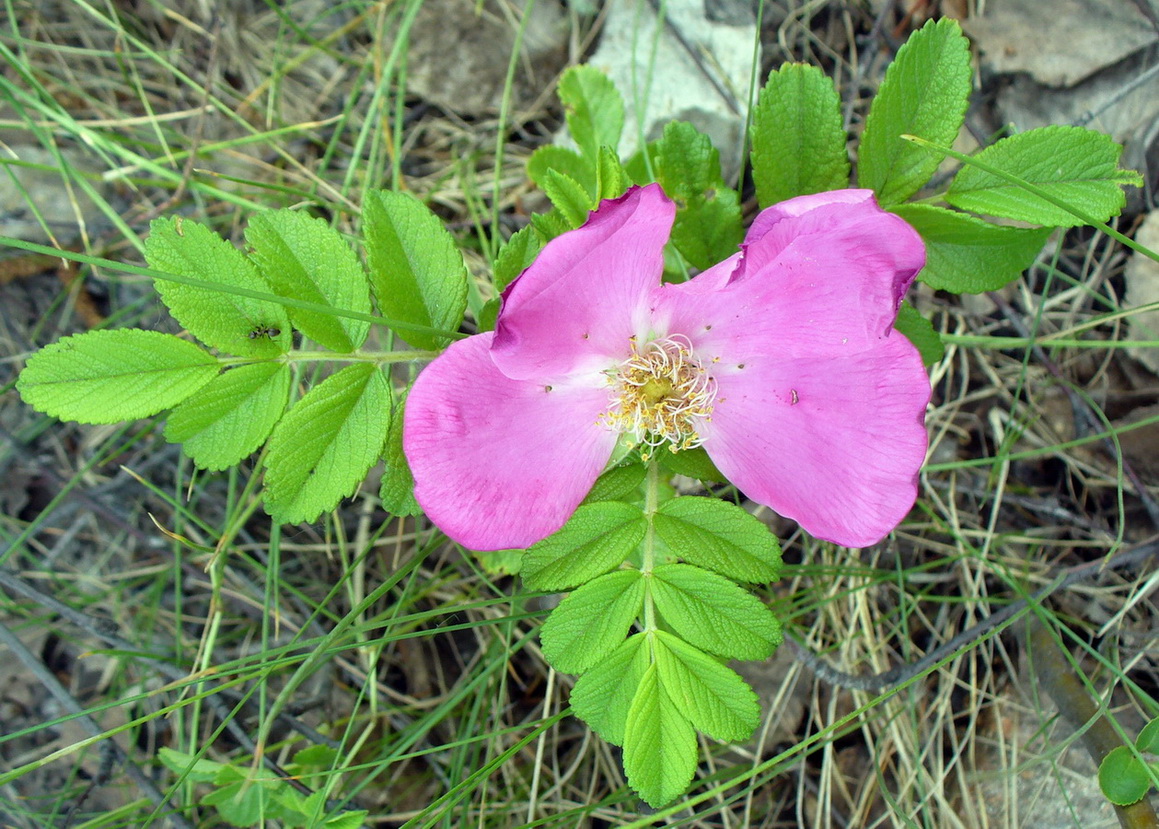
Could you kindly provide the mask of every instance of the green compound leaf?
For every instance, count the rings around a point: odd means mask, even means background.
[[[534,227],[527,226],[512,235],[497,256],[493,272],[493,283],[495,290],[501,292],[512,282],[521,275],[523,271],[533,263],[541,248],[541,243]]]
[[[681,639],[663,631],[657,631],[655,655],[660,684],[679,710],[697,729],[718,740],[735,741],[749,739],[759,723],[761,712],[757,696],[740,675]]]
[[[773,613],[758,598],[724,577],[687,564],[668,564],[656,567],[653,572],[652,596],[658,610],[671,629],[692,645],[720,656],[750,660],[768,659],[781,640],[781,627]]]
[[[1146,724],[1136,739],[1136,747],[1139,752],[1144,752],[1154,754],[1159,754],[1159,717]]]
[[[279,210],[256,214],[250,219],[245,235],[253,250],[252,256],[264,277],[278,295],[324,305],[336,309],[369,314],[371,309],[368,280],[358,256],[342,236],[324,221],[299,211]],[[369,322],[291,307],[287,312],[297,329],[326,348],[341,353],[352,352],[363,344],[369,331]]]
[[[541,185],[544,192],[571,229],[580,227],[587,219],[589,213],[595,205],[590,194],[579,182],[567,175],[555,170],[548,170]]]
[[[611,570],[628,558],[644,538],[647,522],[641,508],[625,503],[610,501],[580,506],[564,526],[554,534],[532,546],[524,557],[521,571],[525,584],[529,589],[550,591],[571,589]]]
[[[623,763],[630,784],[650,806],[658,808],[670,802],[685,791],[692,779],[697,764],[698,754],[695,731],[686,716],[673,701],[661,680],[658,665],[652,664],[644,673],[629,710],[625,732]]]
[[[738,194],[726,185],[721,175],[719,154],[708,137],[686,122],[671,122],[666,125],[656,148],[657,179],[667,195],[675,201],[678,207],[671,236],[672,243],[692,266],[703,270],[735,253],[744,235]]]
[[[283,413],[288,402],[291,382],[291,369],[287,364],[273,362],[240,366],[217,376],[195,394],[187,399],[170,414],[164,432],[165,438],[170,442],[183,444],[183,451],[200,467],[210,470],[223,470],[239,462],[262,445]]]
[[[372,287],[381,313],[386,317],[403,322],[454,331],[462,321],[467,299],[467,272],[463,258],[453,239],[436,215],[410,194],[381,190],[367,192],[363,206],[363,230]],[[447,337],[413,331],[399,331],[400,336],[417,348],[440,349],[448,343]]]
[[[882,84],[871,105],[860,144],[858,178],[860,186],[874,189],[882,206],[898,204],[917,192],[936,171],[942,158],[901,139],[902,134],[914,135],[943,146],[951,146],[962,125],[971,89],[971,71],[969,45],[956,21],[946,18],[929,22],[909,38],[887,70]]]
[[[935,331],[931,322],[920,314],[914,307],[903,300],[894,323],[894,329],[908,339],[918,350],[924,366],[928,367],[938,362],[944,357],[945,349],[939,334]]]
[[[601,501],[631,501],[646,477],[647,469],[643,464],[636,463],[610,469],[598,479],[586,497],[583,503],[593,503]]]
[[[975,217],[938,207],[925,205],[901,205],[891,210],[918,231],[926,245],[927,262],[917,278],[936,289],[959,293],[980,293],[999,289],[1020,276],[1033,262],[1052,232],[1051,228],[1024,228],[999,226]]]
[[[530,179],[540,188],[544,190],[547,174],[552,171],[564,174],[580,184],[590,194],[596,193],[597,175],[596,165],[593,160],[582,155],[574,150],[556,145],[545,145],[536,149],[529,158],[527,164],[527,172]]]
[[[281,420],[270,439],[266,456],[265,509],[276,521],[290,524],[314,520],[323,512],[334,508],[342,498],[351,494],[379,457],[390,425],[391,399],[389,383],[374,364],[360,363],[346,367],[310,390]]]
[[[36,410],[61,419],[91,424],[105,424],[148,417],[180,403],[211,381],[221,371],[218,360],[199,346],[169,334],[133,329],[92,331],[63,338],[32,354],[15,385],[25,402]]]
[[[1098,770],[1098,779],[1100,788],[1107,799],[1120,806],[1128,806],[1142,799],[1151,787],[1151,780],[1144,765],[1136,758],[1126,746],[1118,746],[1110,751],[1103,759]]]
[[[1098,222],[1103,222],[1119,214],[1125,204],[1123,185],[1141,186],[1143,182],[1138,173],[1117,167],[1123,148],[1106,135],[1078,127],[1048,126],[1005,138],[980,152],[974,158],[979,162],[1033,185]],[[945,197],[947,202],[962,209],[1048,226],[1072,227],[1085,224],[1084,220],[1004,179],[979,167],[967,165],[955,177]]]
[[[422,511],[414,497],[414,479],[403,449],[403,432],[405,400],[409,389],[397,398],[388,431],[383,454],[384,468],[379,494],[383,509],[393,515],[400,517],[418,515]]]
[[[232,287],[269,293],[270,288],[244,253],[203,225],[177,216],[153,220],[145,245],[145,259],[152,269],[221,286],[221,290],[191,286],[159,278],[154,279],[155,288],[174,318],[192,334],[206,344],[227,353],[244,356],[273,357],[288,350],[292,343],[289,317],[284,307],[276,303],[229,293]]]
[[[558,671],[579,674],[604,660],[621,644],[642,608],[645,587],[642,575],[639,570],[627,569],[605,574],[581,586],[562,600],[543,625],[540,633],[544,657]]]
[[[767,207],[792,197],[848,187],[850,168],[839,98],[833,83],[818,67],[802,64],[786,64],[770,75],[760,95],[752,123],[752,173],[760,207]]]
[[[570,703],[575,713],[606,741],[615,745],[623,745],[629,711],[637,690],[650,663],[650,648],[644,646],[645,634],[636,634],[624,641],[606,658],[578,679],[570,695]]]
[[[738,506],[712,498],[702,497],[679,497],[662,504],[652,519],[657,533],[674,554],[691,564],[701,566],[737,581],[756,583],[773,581],[779,577],[781,561],[779,542],[765,525]]]
[[[600,146],[607,146],[614,150],[618,148],[624,122],[624,105],[619,92],[611,81],[599,70],[592,66],[582,65],[567,70],[560,79],[557,92],[564,107],[569,131],[584,157],[596,162]]]

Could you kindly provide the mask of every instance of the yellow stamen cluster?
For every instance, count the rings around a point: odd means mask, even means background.
[[[667,442],[672,452],[697,447],[703,442],[697,426],[710,418],[716,396],[716,383],[694,355],[690,341],[682,335],[674,335],[667,338],[649,341],[640,347],[632,337],[632,354],[624,363],[609,372],[611,404],[600,420],[608,427],[631,436],[637,441],[654,448]]]

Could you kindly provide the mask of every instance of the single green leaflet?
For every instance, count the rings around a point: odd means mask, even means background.
[[[1159,754],[1159,716],[1149,722],[1140,732],[1136,740],[1136,747],[1140,753],[1144,753]]]
[[[168,768],[183,779],[191,783],[204,782],[212,782],[227,764],[201,758],[197,759],[194,755],[177,751],[168,747],[159,747],[157,758]]]
[[[916,205],[898,205],[892,210],[918,231],[926,245],[927,261],[917,279],[936,289],[960,293],[980,293],[999,289],[1020,276],[1022,272],[1032,264],[1051,233],[1053,228],[1022,228],[996,225],[973,216],[934,206]]]
[[[719,656],[742,659],[757,660],[768,658],[781,640],[780,624],[770,610],[758,598],[728,579],[695,566],[677,563],[658,566],[654,569],[651,584],[651,595],[663,619],[674,632],[692,645]]]
[[[751,132],[752,149],[751,154],[752,174],[760,207],[767,207],[792,197],[849,187],[850,167],[839,97],[831,79],[815,66],[786,63],[770,74],[753,113]]]
[[[166,333],[132,329],[96,330],[63,338],[30,356],[15,385],[28,406],[60,419],[92,424],[103,424],[148,417],[182,402],[210,382],[220,372],[220,364],[214,356],[195,344]]]
[[[530,215],[531,226],[538,235],[545,241],[550,240],[573,228],[557,208],[545,214],[535,213]]]
[[[642,511],[638,506],[612,501],[580,505],[561,530],[529,548],[523,560],[521,572],[526,586],[532,590],[569,590],[615,568],[631,555],[644,537],[647,523]]]
[[[1119,214],[1125,204],[1123,185],[1143,186],[1138,172],[1120,169],[1118,165],[1123,148],[1106,135],[1084,128],[1057,125],[1033,130],[1003,139],[978,153],[974,158],[980,164],[1011,175],[1036,187],[1096,221],[1104,222]],[[1062,208],[978,166],[966,165],[956,175],[944,197],[949,204],[965,210],[1047,226],[1071,227],[1086,223]]]
[[[710,482],[725,482],[726,479],[713,462],[702,446],[677,452],[666,451],[657,453],[656,458],[659,465],[670,472],[703,481]]]
[[[678,497],[663,503],[652,519],[657,535],[673,553],[688,562],[711,570],[736,581],[756,583],[773,581],[779,576],[781,560],[779,543],[767,527],[741,507],[712,498],[700,497]]]
[[[383,453],[384,470],[381,481],[379,495],[383,509],[395,516],[413,516],[421,513],[421,509],[414,497],[414,479],[403,449],[403,434],[405,402],[406,396],[409,392],[409,388],[397,397]]]
[[[364,197],[362,216],[364,239],[372,289],[383,317],[453,332],[461,323],[467,303],[467,271],[461,252],[439,218],[415,198],[405,193],[371,189]],[[416,348],[439,349],[447,345],[447,337],[404,330],[400,335]]]
[[[678,637],[659,629],[655,639],[655,654],[659,683],[665,693],[695,728],[716,739],[730,741],[744,740],[750,738],[760,721],[760,707],[757,696],[740,675]]]
[[[174,409],[168,418],[164,433],[167,441],[183,444],[183,451],[200,467],[211,470],[223,470],[239,462],[263,444],[285,409],[289,398],[292,370],[280,361],[239,366],[220,374]]]
[[[214,807],[222,818],[235,827],[260,826],[268,818],[274,817],[275,805],[272,791],[260,782],[249,781],[244,778],[221,786],[199,798],[201,804]]]
[[[641,610],[645,588],[643,576],[639,570],[623,569],[608,573],[582,585],[566,597],[552,612],[540,631],[544,657],[556,670],[578,674],[603,661],[621,644]]]
[[[310,390],[281,420],[270,439],[265,461],[265,508],[274,519],[284,523],[312,522],[323,512],[334,508],[342,498],[351,494],[380,456],[390,424],[391,400],[389,383],[380,369],[371,363],[358,363],[346,367]]]
[[[567,175],[551,168],[545,174],[541,186],[544,192],[571,229],[580,227],[587,219],[590,212],[595,206],[592,196],[579,182]]]
[[[624,111],[623,100],[615,86],[602,72],[593,66],[582,65],[568,69],[561,78],[558,87],[558,95],[565,108],[565,115],[569,131],[584,157],[596,161],[600,146],[607,146],[614,150],[618,148],[624,122]]]
[[[1142,799],[1151,788],[1153,777],[1159,777],[1159,762],[1142,763],[1127,746],[1118,746],[1110,751],[1100,764],[1098,772],[1099,785],[1105,796],[1118,806],[1128,806]],[[1135,740],[1135,748],[1141,755],[1159,755],[1159,718],[1154,718],[1143,728]]]
[[[295,210],[279,210],[258,213],[250,218],[245,235],[253,250],[252,256],[263,276],[278,295],[365,314],[371,310],[367,276],[356,253],[341,235],[323,220]],[[297,329],[326,348],[341,353],[353,352],[365,341],[369,328],[367,321],[326,314],[318,311],[290,308],[288,313]]]
[[[1127,746],[1120,745],[1111,750],[1103,759],[1098,770],[1098,779],[1100,788],[1107,799],[1119,806],[1127,806],[1141,800],[1151,788],[1151,780],[1144,765],[1135,757]]]
[[[147,265],[156,270],[220,285],[222,290],[205,289],[159,278],[154,279],[154,287],[174,318],[192,334],[204,343],[227,353],[241,356],[274,357],[290,348],[292,341],[289,315],[283,305],[231,293],[230,288],[235,287],[253,291],[269,292],[270,288],[244,253],[202,224],[178,216],[153,220],[145,245]]]
[[[903,202],[924,186],[936,170],[941,158],[903,140],[902,135],[914,135],[944,146],[951,146],[963,123],[971,87],[971,69],[969,44],[955,21],[945,18],[930,22],[909,37],[887,70],[882,84],[872,102],[858,150],[858,184],[873,189],[882,205],[889,206]]]
[[[695,731],[689,720],[673,701],[663,683],[658,665],[654,663],[646,669],[637,689],[628,714],[625,732],[623,763],[629,782],[647,803],[657,809],[684,793],[692,779],[699,758]]]
[[[667,196],[676,202],[677,210],[670,241],[692,266],[703,270],[735,253],[744,236],[738,194],[723,181],[718,152],[709,138],[686,122],[669,122],[655,148],[657,178]]]
[[[603,473],[593,486],[586,497],[584,503],[592,503],[600,501],[632,501],[631,495],[637,491],[644,482],[647,472],[646,467],[639,463],[634,463],[623,466],[615,467]]]
[[[570,703],[575,713],[606,741],[615,745],[623,745],[629,712],[642,678],[650,663],[650,647],[645,647],[646,636],[640,632],[623,641],[613,652],[578,679],[570,695]]]
[[[908,302],[903,301],[894,323],[894,329],[909,340],[918,350],[924,366],[928,367],[938,362],[944,357],[945,349],[940,336],[930,321],[924,317]]]
[[[545,189],[546,176],[551,171],[565,174],[577,182],[591,195],[596,194],[597,174],[596,165],[593,160],[582,155],[574,150],[553,144],[538,147],[528,159],[527,166],[528,177],[541,189]]]
[[[603,199],[616,198],[625,192],[630,182],[629,178],[616,152],[608,146],[600,146],[596,169],[596,203]]]
[[[493,284],[496,291],[501,292],[530,266],[537,256],[541,248],[539,238],[534,227],[527,226],[513,234],[499,252],[493,270]]]

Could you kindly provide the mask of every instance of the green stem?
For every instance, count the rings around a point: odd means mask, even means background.
[[[309,351],[291,350],[277,358],[287,362],[371,362],[379,364],[387,364],[417,361],[427,361],[435,359],[441,352],[420,350],[402,351],[373,351],[345,353],[345,354],[327,351]],[[224,365],[239,365],[258,362],[269,362],[266,358],[222,356],[218,361]]]
[[[641,571],[645,578],[644,611],[644,629],[645,633],[656,630],[655,611],[651,588],[651,577],[655,562],[655,532],[652,518],[657,511],[659,474],[659,465],[651,460],[648,464],[645,485],[645,501],[644,510],[647,520],[647,526],[643,544]]]
[[[1066,338],[1046,336],[1035,338],[1003,336],[940,334],[941,341],[946,344],[988,349],[1007,349],[1024,348],[1032,346],[1108,349],[1155,347],[1159,343],[1155,340],[1103,340]]]

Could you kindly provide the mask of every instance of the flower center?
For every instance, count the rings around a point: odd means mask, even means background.
[[[710,418],[717,390],[716,383],[693,353],[690,341],[681,334],[638,345],[633,336],[631,356],[618,367],[609,371],[611,405],[599,420],[608,427],[630,435],[637,441],[653,447],[666,443],[673,452],[698,446],[703,442],[697,427]]]

